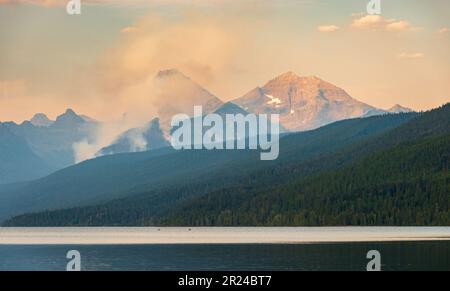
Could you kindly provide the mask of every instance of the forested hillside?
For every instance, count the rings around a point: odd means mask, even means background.
[[[141,193],[95,206],[43,212],[18,216],[6,222],[5,225],[52,226],[85,225],[231,225],[237,226],[248,225],[450,225],[448,201],[450,190],[449,162],[450,134],[450,105],[415,116],[389,129],[374,131],[374,127],[383,117],[355,120],[348,123],[337,123],[319,130],[283,138],[281,146],[283,152],[279,159],[261,168],[248,166],[243,169],[240,163],[225,164],[218,171],[204,179],[182,184],[175,180],[172,186]],[[233,183],[219,184],[227,173],[240,173]],[[372,120],[369,134],[361,136],[367,121]],[[347,135],[351,141],[345,142],[341,135]],[[347,132],[352,129],[357,130],[357,134]]]
[[[60,171],[46,177],[9,190],[0,197],[0,220],[23,213],[100,204],[120,198],[131,198],[125,204],[134,203],[136,197],[153,201],[149,203],[144,203],[145,211],[162,210],[162,204],[172,207],[176,205],[179,199],[185,199],[203,195],[214,191],[241,184],[261,186],[267,182],[261,176],[268,176],[267,183],[275,174],[277,183],[290,180],[293,171],[311,172],[316,171],[316,167],[310,167],[306,161],[328,155],[343,147],[378,135],[418,117],[416,113],[409,114],[389,115],[342,121],[313,131],[284,136],[280,141],[280,157],[274,161],[261,161],[259,151],[216,151],[196,150],[176,151],[169,148],[139,153],[111,155],[84,162]],[[314,163],[322,168],[332,167],[330,163]]]
[[[236,225],[264,225],[271,226],[294,225],[302,226],[347,225],[450,225],[449,199],[450,193],[450,135],[427,139],[416,142],[403,144],[365,159],[352,166],[306,178],[298,177],[289,183],[266,189],[249,189],[238,187],[219,191],[189,202],[169,214],[162,222],[167,225],[227,226]]]

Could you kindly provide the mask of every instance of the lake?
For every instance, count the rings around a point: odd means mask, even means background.
[[[450,242],[446,241],[442,242],[392,242],[370,243],[342,243],[290,244],[286,245],[274,244],[264,244],[192,245],[0,245],[0,270],[45,270],[64,271],[67,263],[66,254],[69,250],[78,250],[81,254],[81,262],[82,270],[159,270],[166,270],[199,271],[203,270],[250,271],[305,270],[355,270],[364,271],[368,261],[365,256],[369,250],[375,249],[381,253],[382,270],[450,270]]]
[[[450,270],[450,228],[363,228],[94,228],[34,229],[0,228],[0,270],[47,270],[64,271],[67,263],[66,255],[69,250],[78,250],[81,254],[81,262],[82,270],[162,270],[185,271],[217,270],[234,271],[327,270],[357,270],[364,271],[368,262],[366,255],[369,250],[378,250],[381,255],[382,270]]]

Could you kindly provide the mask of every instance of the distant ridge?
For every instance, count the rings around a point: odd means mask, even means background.
[[[55,121],[51,121],[45,114],[41,113],[38,113],[34,115],[30,121],[34,126],[38,126],[47,127],[53,124],[54,122]]]
[[[388,108],[388,112],[393,113],[406,113],[413,112],[415,111],[409,108],[405,107],[404,107],[398,104],[397,104],[394,106],[389,109]]]
[[[78,115],[74,110],[69,108],[63,113],[58,116],[55,121],[50,120],[45,114],[41,113],[35,114],[31,119],[20,124],[13,122],[2,123],[10,132],[24,140],[35,154],[48,164],[51,169],[59,169],[75,164],[73,144],[78,142],[92,138],[99,123],[93,119],[83,115]],[[22,181],[19,174],[13,182]],[[27,179],[38,178],[30,175]]]

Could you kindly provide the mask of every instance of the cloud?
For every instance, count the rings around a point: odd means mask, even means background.
[[[138,30],[137,28],[133,26],[128,26],[130,27],[126,27],[121,30],[121,32],[125,34],[130,33],[136,32]]]
[[[408,53],[404,52],[400,54],[397,57],[401,59],[421,59],[425,57],[425,54],[421,53]]]
[[[242,25],[241,20],[230,15],[210,16],[186,10],[176,20],[164,18],[154,13],[147,14],[131,25],[123,28],[118,38],[117,42],[102,52],[86,78],[95,86],[95,103],[101,100],[110,111],[117,112],[126,112],[127,117],[133,121],[114,121],[108,122],[94,134],[95,141],[83,141],[73,145],[77,162],[93,157],[102,148],[111,144],[121,133],[130,128],[141,128],[165,109],[164,106],[177,109],[184,104],[190,88],[182,82],[172,82],[165,87],[154,80],[160,70],[176,68],[206,88],[213,83],[227,83],[220,77],[235,69],[233,62],[236,53],[240,53],[248,40],[248,30],[255,31],[248,25]],[[136,147],[142,147],[142,138],[135,137]],[[167,125],[166,120],[162,120],[163,130]]]
[[[445,35],[449,33],[450,31],[450,29],[448,27],[444,27],[438,30],[438,34],[443,35]]]
[[[352,27],[360,29],[364,29],[390,31],[410,31],[417,30],[417,28],[413,27],[410,22],[403,20],[387,19],[380,15],[366,15],[362,16],[357,16],[353,21],[351,25]]]
[[[66,7],[70,0],[0,0],[0,5],[32,5],[51,8],[54,7]],[[123,4],[127,5],[134,4],[138,4],[147,2],[149,1],[143,0],[125,0],[127,1],[119,0],[80,0],[82,5],[86,4],[87,5],[96,5]],[[159,0],[160,2],[164,0]]]
[[[339,30],[339,27],[335,25],[322,25],[324,26],[320,26],[316,29],[320,32],[335,32]]]
[[[175,4],[179,5],[186,4],[197,4],[214,2],[215,3],[223,3],[227,0],[193,0],[189,1],[183,0],[151,0],[153,1],[145,0],[87,0],[80,0],[82,5],[86,4],[87,5],[124,5],[149,4],[150,2],[153,4]],[[45,7],[64,7],[68,4],[70,0],[0,0],[0,5],[33,5]]]
[[[118,137],[130,128],[141,128],[142,122],[130,119],[125,115],[122,119],[108,122],[103,122],[89,134],[95,139],[91,140],[84,140],[74,143],[73,146],[75,161],[77,163],[96,157],[101,149],[110,145],[118,139]],[[128,136],[133,143],[134,151],[140,151],[146,148],[146,142],[143,136],[144,127],[141,131],[137,130]]]
[[[35,5],[47,7],[59,7],[66,6],[68,2],[69,1],[59,0],[0,0],[0,5]]]
[[[383,19],[381,16],[377,15],[363,15],[365,16],[361,16],[353,20],[352,27],[361,28],[372,28],[378,26],[383,23]]]
[[[400,31],[409,30],[413,29],[411,25],[408,21],[395,21],[389,22],[388,20],[388,22],[386,25],[386,30],[393,31]]]
[[[183,72],[194,80],[205,86],[214,81],[222,72],[231,70],[233,57],[245,43],[247,36],[246,31],[250,28],[239,29],[240,23],[238,19],[233,19],[228,16],[223,18],[203,16],[190,12],[185,12],[179,20],[175,21],[162,18],[155,14],[148,14],[131,26],[122,29],[122,34],[116,45],[104,52],[98,62],[96,75],[99,86],[108,94],[120,95],[133,89],[134,96],[139,95],[139,90],[143,90],[147,98],[151,98],[150,94],[155,88],[148,88],[149,82],[160,70],[175,68]]]

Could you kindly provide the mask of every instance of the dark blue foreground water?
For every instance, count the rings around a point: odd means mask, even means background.
[[[107,245],[75,246],[71,245],[57,246],[18,246],[0,245],[0,270],[65,270],[67,262],[66,256],[67,250],[79,250],[82,258],[82,270],[178,270],[189,271],[212,270],[262,271],[291,270],[357,270],[364,271],[368,262],[366,255],[368,251],[374,249],[381,252],[382,270],[450,270],[450,241],[442,242],[394,242],[372,243],[355,243],[268,245]]]

